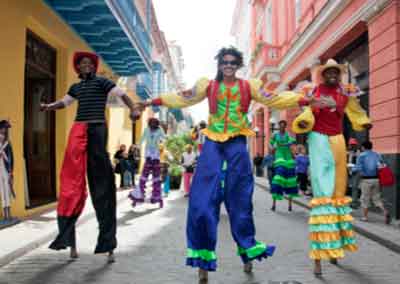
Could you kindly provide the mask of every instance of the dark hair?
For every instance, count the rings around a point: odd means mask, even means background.
[[[285,124],[283,125],[287,126],[287,121],[285,120],[280,120],[278,123],[278,125]]]
[[[9,138],[9,133],[8,129],[11,128],[11,125],[8,120],[1,120],[0,123],[0,129],[5,129],[6,131],[5,136],[5,140],[8,140]]]
[[[219,69],[220,65],[221,66],[223,59],[225,55],[230,55],[235,56],[239,64],[238,65],[239,69],[241,67],[243,67],[243,53],[241,52],[236,48],[232,46],[228,47],[230,48],[225,48],[225,47],[219,50],[218,54],[214,57],[217,61],[218,70],[217,73],[215,80],[219,81],[220,83],[223,79],[223,74]]]
[[[366,141],[362,143],[362,145],[365,149],[370,150],[373,148],[373,143],[369,141]]]

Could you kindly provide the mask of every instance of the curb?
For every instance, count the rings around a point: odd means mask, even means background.
[[[355,224],[353,224],[354,231],[355,231],[359,234],[371,240],[376,242],[381,245],[396,253],[400,254],[400,245],[393,242],[384,238],[383,238],[377,234],[371,232],[360,227]],[[305,203],[295,199],[291,201],[295,204],[308,210],[312,209],[306,204]],[[255,183],[256,185],[264,189],[268,189],[268,187],[260,183],[256,182]]]
[[[45,244],[48,243],[56,237],[58,233],[58,229],[55,227],[56,229],[49,233],[48,233],[40,238],[35,240],[24,246],[6,255],[0,257],[0,268],[23,256],[28,253]],[[89,212],[86,216],[82,216],[78,221],[75,227],[78,227],[86,223],[92,219],[96,216],[94,211],[90,213]],[[127,198],[124,196],[118,199],[117,200],[117,204]]]

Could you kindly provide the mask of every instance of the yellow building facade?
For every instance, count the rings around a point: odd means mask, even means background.
[[[77,76],[72,67],[72,57],[74,52],[78,50],[90,50],[89,46],[55,13],[42,1],[3,0],[0,4],[0,36],[1,40],[0,49],[0,84],[2,88],[0,95],[0,119],[9,119],[12,125],[10,139],[13,147],[15,164],[14,169],[16,198],[11,205],[12,216],[25,217],[55,207],[59,185],[59,175],[70,128],[75,118],[76,105],[59,111],[55,114],[39,113],[39,105],[41,101],[46,102],[61,98],[67,93],[69,86],[78,80]],[[114,151],[118,144],[124,141],[128,144],[132,124],[129,123],[127,111],[120,109],[108,109],[107,114],[110,124],[110,152]],[[112,77],[111,70],[102,63],[98,71],[103,75]],[[135,128],[139,137],[141,126]]]

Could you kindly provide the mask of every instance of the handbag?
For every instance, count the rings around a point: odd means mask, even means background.
[[[391,169],[386,165],[384,165],[384,166],[378,169],[378,174],[379,182],[381,186],[390,186],[394,185],[394,175]]]

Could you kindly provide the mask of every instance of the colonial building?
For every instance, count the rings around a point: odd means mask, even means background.
[[[151,40],[145,23],[142,21],[134,1],[115,0],[111,1],[97,0],[88,1],[70,0],[48,0],[42,1],[6,0],[0,2],[0,23],[3,27],[0,32],[2,40],[0,47],[0,61],[2,68],[0,72],[0,82],[2,86],[0,112],[0,119],[9,119],[12,125],[11,137],[15,158],[15,189],[17,197],[12,204],[12,215],[21,217],[33,214],[46,209],[54,207],[58,192],[59,174],[69,130],[75,116],[75,106],[55,113],[43,113],[39,111],[40,102],[49,102],[63,97],[67,92],[70,85],[78,80],[72,66],[72,54],[78,50],[93,50],[102,58],[99,73],[116,81],[122,76],[129,77],[145,72],[151,72],[153,64],[151,57]],[[113,109],[107,111],[108,121],[112,123]]]
[[[385,190],[386,199],[391,202],[394,215],[400,218],[400,178],[399,174],[400,162],[400,66],[399,43],[400,27],[399,23],[400,13],[400,2],[391,0],[342,0],[338,1],[318,0],[252,0],[252,16],[253,21],[251,37],[252,43],[252,76],[263,79],[268,87],[277,91],[288,89],[294,89],[305,81],[311,81],[313,74],[309,71],[315,64],[323,63],[329,58],[334,58],[339,62],[348,65],[348,74],[346,80],[359,85],[365,93],[360,99],[362,105],[369,113],[375,127],[368,133],[354,133],[349,126],[349,122],[345,121],[345,138],[355,137],[360,142],[370,138],[375,146],[375,150],[383,154],[385,159],[397,174],[397,184],[393,188]],[[254,127],[260,130],[263,139],[258,139],[256,150],[262,149],[266,152],[268,139],[278,120],[285,119],[291,122],[300,110],[293,110],[274,114],[268,109],[258,105],[253,119]],[[299,141],[304,142],[304,137],[298,137]]]

